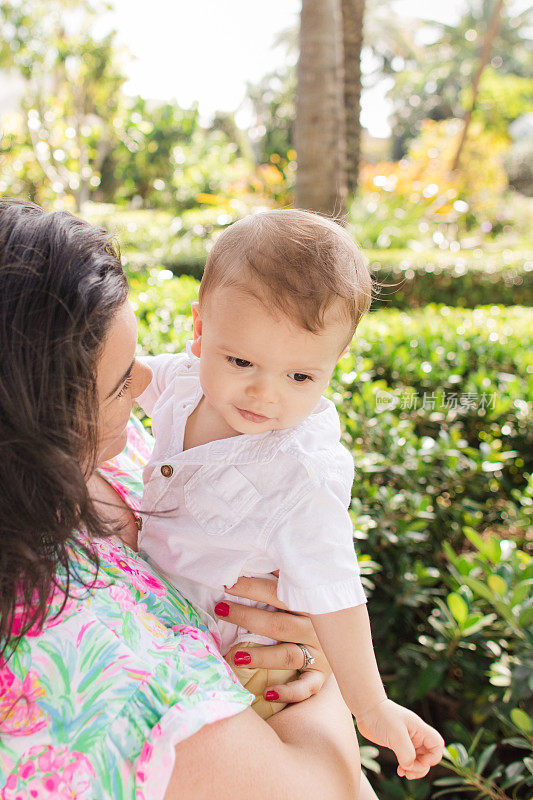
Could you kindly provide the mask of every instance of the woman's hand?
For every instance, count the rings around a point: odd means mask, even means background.
[[[234,586],[225,590],[229,594],[267,604],[279,610],[275,611],[258,608],[228,601],[229,611],[226,616],[218,615],[226,621],[243,627],[253,633],[264,635],[281,643],[274,645],[256,646],[248,650],[251,660],[245,667],[254,668],[300,670],[304,662],[304,655],[298,644],[305,645],[314,661],[297,679],[287,684],[267,687],[278,693],[279,702],[292,703],[304,700],[317,693],[322,687],[331,670],[319,643],[310,619],[307,615],[293,613],[276,597],[277,579],[255,578],[241,577]],[[232,667],[240,665],[229,662]]]

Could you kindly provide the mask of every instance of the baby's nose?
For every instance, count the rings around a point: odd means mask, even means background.
[[[249,383],[246,390],[249,397],[265,403],[271,403],[276,402],[276,390],[273,381],[262,379],[257,379]]]

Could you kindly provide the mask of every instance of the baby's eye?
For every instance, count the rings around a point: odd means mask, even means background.
[[[252,363],[244,359],[228,356],[227,359],[228,361],[238,367],[243,368],[249,367],[252,366]]]
[[[308,381],[313,381],[313,378],[310,376],[302,373],[292,372],[294,373],[289,373],[289,377],[290,377],[296,382],[302,383]]]

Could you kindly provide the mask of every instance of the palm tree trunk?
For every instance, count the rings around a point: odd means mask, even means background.
[[[297,71],[298,82],[296,104],[295,141],[297,157],[296,206],[329,215],[340,216],[345,213],[346,187],[345,164],[345,136],[344,131],[341,29],[341,18],[339,0],[302,0],[300,35],[300,53]]]
[[[472,96],[470,107],[464,117],[462,130],[459,142],[451,168],[453,172],[458,168],[462,151],[465,143],[473,112],[475,108],[478,94],[481,76],[489,60],[493,42],[499,31],[502,20],[501,13],[505,0],[496,0],[493,12],[487,28],[475,74],[472,80]]]
[[[365,5],[365,0],[341,0],[344,61],[344,99],[346,150],[346,169],[348,194],[354,196],[358,182],[361,141],[361,126],[360,121],[361,99],[361,54],[363,43],[363,28]]]

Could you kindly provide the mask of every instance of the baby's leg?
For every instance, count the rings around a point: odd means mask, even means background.
[[[297,678],[299,674],[297,670],[268,669],[260,668],[249,668],[235,665],[232,657],[240,650],[248,650],[262,645],[251,642],[239,642],[226,653],[225,658],[234,671],[241,684],[250,692],[255,695],[255,699],[252,703],[252,707],[257,714],[265,720],[285,707],[286,703],[266,701],[263,694],[269,686],[288,683]]]

